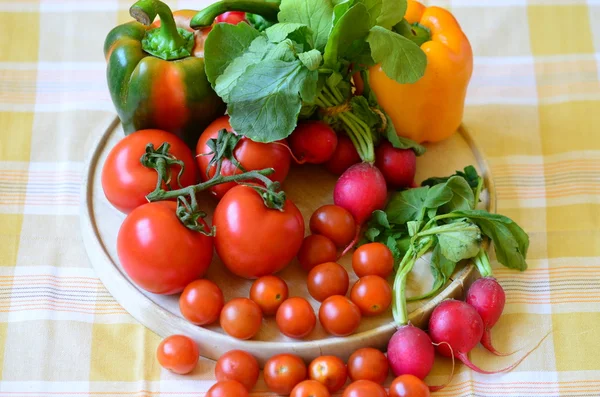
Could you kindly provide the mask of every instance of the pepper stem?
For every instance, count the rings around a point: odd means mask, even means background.
[[[159,0],[138,0],[130,9],[130,15],[139,22],[147,26],[152,24],[157,15],[161,18],[161,27],[149,30],[142,41],[142,46],[145,51],[157,57],[167,60],[174,60],[184,58],[191,55],[194,44],[194,37],[193,33],[177,27],[171,10],[166,4]]]
[[[402,21],[393,27],[393,30],[412,41],[420,47],[420,46],[426,42],[431,41],[431,33],[430,29],[423,25],[418,22],[411,24],[404,18]]]
[[[269,20],[277,21],[277,16],[279,12],[279,2],[270,2],[263,0],[223,0],[212,4],[205,8],[195,15],[191,21],[190,25],[192,29],[200,29],[212,25],[216,17],[228,11],[240,11],[260,15]]]

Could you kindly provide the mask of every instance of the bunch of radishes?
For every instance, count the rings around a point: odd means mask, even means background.
[[[480,341],[484,347],[496,355],[504,355],[496,351],[491,342],[490,331],[500,318],[505,304],[505,292],[498,282],[493,278],[481,278],[474,282],[467,292],[466,302],[451,299],[441,302],[434,310],[429,321],[428,333],[411,325],[404,326],[398,329],[388,344],[388,359],[394,375],[411,374],[423,379],[428,375],[432,368],[434,361],[434,353],[436,349],[442,355],[448,357],[454,356],[476,372],[487,374],[502,372],[513,368],[520,363],[522,359],[509,367],[499,371],[485,371],[474,365],[468,358],[468,354]],[[438,386],[431,389],[438,390]]]

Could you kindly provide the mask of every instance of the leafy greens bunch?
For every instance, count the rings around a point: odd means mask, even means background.
[[[405,22],[406,0],[283,0],[279,3],[256,0],[224,0],[210,6],[196,15],[191,24],[193,28],[204,27],[213,17],[215,11],[231,10],[252,12],[252,26],[243,22],[237,25],[218,24],[213,27],[205,43],[206,74],[216,92],[227,104],[231,125],[238,133],[258,142],[272,142],[286,138],[293,132],[299,119],[318,118],[325,120],[337,130],[347,132],[363,161],[374,162],[374,144],[385,135],[396,148],[412,148],[418,154],[424,153],[424,148],[409,140],[397,137],[393,125],[378,105],[365,80],[365,95],[353,96],[351,77],[355,74],[379,63],[387,75],[400,83],[414,83],[423,76],[427,62],[424,52],[411,39],[393,31],[395,26]],[[276,15],[277,21],[269,22],[269,16]]]
[[[408,318],[405,292],[407,278],[417,259],[431,251],[432,255],[430,265],[434,280],[431,292],[411,300],[419,300],[432,296],[445,284],[453,273],[458,262],[467,259],[472,259],[483,277],[492,275],[492,270],[487,253],[482,244],[484,235],[489,237],[493,242],[498,261],[506,267],[523,271],[527,268],[526,257],[529,245],[529,238],[522,228],[507,217],[476,208],[483,186],[483,180],[477,173],[474,167],[470,166],[447,178],[432,178],[423,182],[422,187],[403,191],[395,194],[384,211],[375,211],[370,219],[364,240],[375,242],[380,242],[388,246],[395,256],[397,265],[394,286],[393,313],[395,321],[401,325],[407,324]]]

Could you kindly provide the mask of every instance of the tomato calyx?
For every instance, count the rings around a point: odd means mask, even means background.
[[[180,167],[180,170],[177,176],[177,183],[179,187],[183,187],[180,180],[184,172],[185,168],[184,162],[176,158],[173,154],[169,153],[169,150],[171,146],[167,141],[155,149],[153,143],[148,143],[146,147],[145,152],[139,160],[144,167],[153,169],[157,171],[158,175],[157,185],[155,191],[160,190],[163,182],[171,190],[171,176],[170,167],[176,165]]]
[[[234,152],[237,145],[242,138],[234,133],[230,133],[225,129],[219,130],[217,138],[208,140],[207,145],[212,151],[208,153],[202,154],[202,156],[213,155],[213,156],[208,165],[206,172],[208,178],[210,171],[213,166],[216,166],[215,175],[220,175],[222,163],[223,159],[228,159],[234,166],[243,172],[247,172],[234,155]]]
[[[195,231],[210,237],[215,237],[215,227],[210,228],[203,222],[198,222],[207,216],[207,214],[199,209],[195,195],[191,195],[191,202],[190,204],[185,196],[179,196],[177,199],[177,205],[176,214],[177,216],[184,226],[193,231]]]
[[[270,209],[275,209],[283,212],[286,200],[286,196],[285,192],[281,188],[281,184],[278,182],[274,182],[265,177],[259,178],[266,186],[262,186],[254,183],[241,183],[255,190],[261,197],[266,207]]]

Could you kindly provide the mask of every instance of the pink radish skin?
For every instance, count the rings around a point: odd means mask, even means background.
[[[502,356],[508,355],[497,351],[493,346],[491,340],[491,329],[498,321],[503,311],[505,304],[505,292],[498,282],[493,278],[481,278],[474,282],[467,292],[466,303],[474,307],[483,320],[484,330],[481,342],[484,347],[495,355]]]
[[[290,148],[295,160],[300,164],[306,163],[315,164],[321,164],[327,162],[333,155],[336,149],[338,142],[338,138],[334,130],[326,123],[319,121],[306,121],[298,124],[298,125],[288,140]]]
[[[342,134],[338,136],[338,142],[335,151],[331,157],[324,165],[327,170],[336,175],[341,175],[350,167],[355,164],[360,163],[361,159],[355,147],[350,138]]]
[[[389,186],[393,188],[406,188],[411,187],[414,181],[416,172],[416,155],[412,149],[400,149],[394,148],[390,142],[385,141],[376,149],[376,165],[381,171]]]
[[[433,366],[435,354],[435,350],[429,336],[422,330],[411,325],[400,327],[389,341],[388,345],[387,354],[390,367],[395,376],[410,374],[423,379],[429,374]]]
[[[371,164],[367,163],[361,163],[352,166],[345,171],[338,180],[334,189],[334,203],[348,210],[353,216],[358,225],[362,225],[371,215],[373,211],[384,208],[387,198],[387,188],[385,179],[379,170]]]

